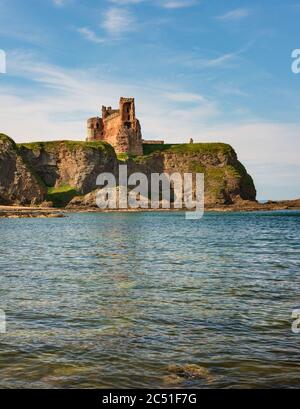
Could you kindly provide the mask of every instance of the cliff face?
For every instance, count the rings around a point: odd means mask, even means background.
[[[96,179],[99,174],[103,172],[110,172],[115,174],[117,170],[117,159],[114,150],[109,144],[102,142],[86,142],[56,141],[54,142],[45,142],[19,145],[19,150],[21,154],[43,181],[47,187],[58,188],[62,186],[68,186],[74,188],[79,194],[86,194],[96,188]]]
[[[23,205],[40,203],[43,199],[46,192],[42,184],[29,167],[20,155],[16,145],[7,135],[0,134],[0,204],[19,204]]]
[[[245,200],[254,201],[256,198],[256,190],[252,179],[242,164],[238,161],[236,153],[230,145],[218,143],[202,143],[198,144],[158,145],[144,145],[144,156],[129,159],[129,164],[130,172],[142,172],[148,175],[154,172],[160,173],[163,172],[171,173],[178,172],[182,174],[187,173],[204,173],[205,177],[205,203],[207,206],[219,204],[231,204]]]
[[[82,142],[60,141],[16,145],[10,138],[0,134],[0,203],[13,203],[28,204],[40,203],[45,199],[59,206],[65,206],[76,196],[72,203],[76,205],[90,206],[94,196],[90,193],[96,189],[96,178],[100,173],[108,172],[118,176],[118,164],[128,164],[128,173],[139,172],[145,173],[149,178],[151,173],[173,172],[186,173],[205,173],[205,204],[208,206],[234,204],[243,201],[255,201],[256,193],[253,181],[237,158],[235,151],[229,145],[216,143],[206,144],[144,145],[144,156],[134,156],[120,155],[118,159],[112,146],[104,142]]]

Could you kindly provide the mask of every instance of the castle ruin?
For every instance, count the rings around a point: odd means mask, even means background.
[[[126,153],[134,155],[143,155],[142,141],[141,126],[135,115],[135,105],[134,98],[126,98],[120,97],[119,109],[113,109],[109,107],[102,106],[102,117],[89,118],[87,127],[88,129],[87,141],[105,141],[112,145],[117,153]]]
[[[143,143],[165,143],[162,141],[146,141],[142,139],[141,127],[139,121],[135,115],[135,103],[134,98],[128,98],[120,97],[119,109],[113,109],[109,107],[102,106],[102,117],[96,117],[88,119],[87,124],[87,141],[103,141],[107,142],[113,146],[117,154],[126,153],[133,155],[143,155]]]

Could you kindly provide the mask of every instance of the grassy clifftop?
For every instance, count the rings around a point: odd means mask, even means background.
[[[191,144],[143,144],[144,157],[150,155],[154,153],[162,152],[179,153],[210,153],[212,154],[220,152],[226,154],[234,152],[233,148],[229,144],[221,143],[195,143]]]
[[[17,150],[17,146],[15,142],[8,136],[6,134],[0,133],[0,141],[6,142],[7,140],[15,150],[16,148]]]
[[[148,156],[159,152],[180,153],[208,153],[212,154],[217,153],[229,154],[235,151],[233,149],[230,145],[222,143],[196,143],[192,144],[143,144],[143,156]],[[71,150],[79,148],[100,150],[113,149],[111,145],[105,142],[99,141],[95,142],[60,140],[56,141],[46,141],[26,143],[21,143],[16,145],[19,149],[26,148],[32,150],[44,150],[48,152],[57,151],[60,145],[62,144]],[[119,156],[120,160],[125,160],[132,156],[125,154],[121,154]],[[5,135],[0,134],[0,138],[5,137],[9,139],[13,142],[14,141]]]
[[[150,158],[160,154],[166,154],[170,153],[182,155],[205,154],[215,155],[219,154],[236,156],[234,149],[228,144],[222,143],[195,143],[193,144],[143,144],[143,155],[138,156],[134,155],[129,155],[125,153],[119,154],[117,156],[120,161],[125,162],[130,159],[138,163],[141,163]]]
[[[71,151],[75,150],[79,148],[87,149],[91,149],[103,151],[107,150],[111,152],[115,151],[110,144],[101,141],[97,142],[76,141],[66,140],[59,140],[57,141],[45,141],[41,142],[23,143],[17,144],[19,149],[25,148],[33,151],[38,150],[43,150],[47,152],[55,152],[59,149],[62,144]]]

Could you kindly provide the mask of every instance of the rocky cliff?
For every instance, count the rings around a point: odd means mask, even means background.
[[[43,200],[46,190],[43,184],[38,177],[22,157],[14,141],[4,134],[0,134],[0,204],[19,204],[23,205],[28,204],[35,204],[39,203]]]
[[[49,205],[53,205],[57,207],[64,207],[74,196],[87,194],[96,188],[96,179],[99,174],[104,172],[117,173],[118,163],[115,152],[111,145],[104,142],[86,142],[64,141],[55,141],[51,142],[42,142],[23,144],[18,145],[19,153],[40,178],[46,187],[47,191],[45,198]]]
[[[96,179],[99,174],[103,172],[110,172],[115,174],[117,171],[117,159],[114,149],[108,144],[104,142],[84,142],[62,141],[55,141],[51,142],[46,142],[23,144],[18,146],[20,153],[25,160],[40,177],[47,187],[53,187],[58,188],[62,186],[68,186],[73,187],[79,194],[86,194],[96,188]]]
[[[219,143],[195,143],[197,144],[155,145],[144,145],[144,155],[140,157],[130,158],[128,162],[131,171],[137,171],[142,172],[148,175],[152,172],[164,172],[171,173],[175,172],[184,173],[204,173],[205,179],[205,202],[206,206],[220,204],[231,204],[245,200],[254,201],[256,198],[256,190],[252,178],[247,172],[244,166],[238,161],[236,153],[230,145]]]
[[[183,173],[204,173],[205,179],[205,205],[208,207],[223,205],[245,204],[256,200],[256,190],[252,178],[247,172],[244,166],[238,161],[236,153],[230,145],[218,143],[201,143],[199,144],[155,145],[144,145],[144,155],[138,156],[119,155],[119,164],[128,164],[128,174],[139,172],[146,174],[149,181],[151,173],[160,173],[165,172],[171,174],[175,172]],[[96,207],[96,194],[93,192],[85,196],[79,197],[75,197],[70,204],[70,206]]]
[[[174,172],[200,172],[205,174],[205,202],[207,206],[235,204],[244,201],[255,201],[256,193],[253,181],[242,164],[238,161],[236,153],[231,146],[225,144],[213,143],[166,145],[144,145],[144,156],[132,156],[122,155],[117,158],[114,150],[109,144],[102,142],[84,142],[62,141],[33,143],[16,145],[13,141],[4,135],[0,139],[0,200],[4,203],[40,203],[45,199],[52,202],[57,206],[64,206],[71,202],[75,205],[91,206],[94,199],[92,192],[96,189],[96,177],[103,172],[109,172],[118,175],[118,165],[126,163],[130,173],[137,172],[142,172],[149,176],[151,173]]]

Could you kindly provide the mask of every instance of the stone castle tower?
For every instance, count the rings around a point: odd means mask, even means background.
[[[126,98],[120,97],[119,109],[113,109],[109,107],[102,106],[102,118],[98,117],[90,118],[87,122],[87,141],[105,141],[112,145],[117,153],[126,153],[134,155],[142,155],[143,153],[141,128],[140,123],[136,118],[135,113],[135,103],[134,98]]]

